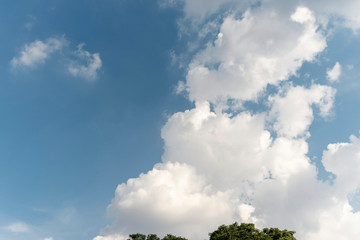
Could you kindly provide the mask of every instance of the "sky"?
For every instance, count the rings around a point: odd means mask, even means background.
[[[163,235],[170,233],[194,240],[206,239],[219,225],[236,222],[253,222],[258,228],[277,227],[296,231],[296,239],[319,240],[356,239],[360,234],[360,112],[356,110],[360,104],[360,38],[360,2],[355,0],[288,1],[284,0],[103,0],[63,0],[2,1],[0,12],[0,94],[0,240],[126,240],[128,234],[139,232]]]

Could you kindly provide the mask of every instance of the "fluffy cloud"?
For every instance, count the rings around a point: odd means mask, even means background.
[[[234,116],[212,112],[207,102],[197,104],[196,108],[173,115],[163,129],[162,134],[165,144],[165,152],[163,156],[163,163],[156,165],[153,170],[118,186],[114,198],[108,208],[108,212],[115,219],[112,226],[103,231],[109,239],[119,231],[127,234],[141,231],[147,233],[154,232],[162,235],[169,232],[189,237],[193,239],[202,239],[219,224],[235,221],[247,221],[254,222],[261,227],[271,226],[297,230],[298,239],[350,239],[357,234],[356,222],[359,217],[357,213],[353,213],[346,196],[357,188],[360,181],[358,175],[360,140],[352,136],[351,143],[332,144],[324,154],[323,161],[327,170],[333,172],[337,177],[334,186],[317,179],[316,167],[311,164],[307,156],[308,144],[304,138],[281,137],[271,138],[269,133],[265,128],[265,116],[244,113]],[[331,228],[337,219],[341,219],[341,226],[349,230],[349,233],[340,232],[341,227]],[[296,91],[290,91],[286,94],[298,96]],[[301,90],[312,91],[320,86]],[[330,232],[334,231],[332,238],[327,238]]]
[[[16,68],[17,67],[35,67],[41,64],[44,64],[46,59],[48,59],[53,52],[61,50],[64,45],[66,44],[66,40],[62,37],[63,38],[49,38],[44,41],[37,40],[31,43],[24,46],[22,51],[20,52],[19,56],[13,58],[10,63],[12,67]]]
[[[49,59],[52,54],[63,49],[68,45],[68,41],[63,37],[59,38],[49,38],[43,42],[44,41],[37,40],[29,44],[26,44],[23,49],[18,56],[13,58],[10,63],[13,68],[26,67],[33,68],[45,63],[47,59]],[[91,81],[95,81],[98,77],[98,73],[102,66],[102,62],[99,53],[91,53],[83,49],[84,44],[79,44],[77,50],[73,52],[71,56],[67,54],[62,55],[60,59],[63,62],[70,62],[67,66],[67,71],[72,75],[76,77],[80,77],[86,80]]]
[[[153,232],[162,235],[167,233],[180,234],[185,234],[186,236],[193,237],[197,235],[200,229],[206,234],[210,229],[215,227],[222,222],[231,222],[232,218],[232,205],[229,200],[229,193],[217,191],[214,191],[210,185],[206,185],[203,178],[196,174],[195,169],[183,163],[167,163],[156,165],[153,170],[141,175],[135,179],[129,179],[126,184],[120,184],[116,190],[115,196],[108,208],[109,215],[116,217],[112,227],[106,231],[111,233],[113,228],[117,229],[120,227],[130,233],[140,231]]]
[[[102,61],[101,61],[99,53],[94,53],[92,54],[87,51],[83,50],[83,48],[84,44],[79,44],[78,49],[75,53],[76,57],[77,57],[77,61],[72,61],[70,65],[68,66],[68,70],[73,76],[77,76],[87,79],[85,80],[93,81],[97,79],[98,72],[100,69],[102,65]]]
[[[313,240],[322,239],[333,240],[344,239],[348,240],[355,239],[359,236],[360,232],[358,223],[360,222],[360,214],[353,212],[351,207],[347,201],[339,201],[336,199],[332,200],[337,204],[333,208],[321,212],[319,219],[319,224],[320,228],[317,232],[309,233],[303,238]]]
[[[356,32],[360,27],[360,2],[356,0],[346,0],[342,1],[330,0],[320,0],[316,1],[308,0],[296,0],[292,1],[282,0],[262,0],[258,1],[248,0],[244,1],[228,0],[209,1],[203,0],[162,0],[163,5],[173,5],[177,6],[181,5],[185,14],[185,19],[189,19],[195,23],[200,24],[213,14],[230,11],[235,12],[240,12],[244,11],[251,6],[253,6],[257,3],[264,8],[281,10],[283,13],[287,14],[292,11],[298,6],[305,6],[312,9],[320,16],[323,23],[325,24],[334,17],[342,20],[337,22],[338,24],[352,29]]]
[[[307,89],[301,86],[292,87],[292,86],[285,90],[285,93],[281,93],[273,97],[270,97],[270,102],[272,102],[272,108],[270,114],[272,118],[276,119],[274,125],[274,129],[280,136],[295,137],[306,134],[309,127],[313,120],[313,113],[312,104],[316,105],[320,110],[320,115],[324,117],[328,116],[333,105],[335,90],[328,86],[316,85],[312,85],[311,88]]]
[[[246,12],[241,19],[237,19],[233,16],[226,17],[221,27],[217,38],[214,43],[209,45],[204,51],[200,52],[190,65],[186,83],[189,94],[190,100],[203,101],[210,101],[214,103],[223,102],[230,98],[242,100],[255,100],[269,84],[277,85],[281,81],[286,80],[297,71],[304,61],[313,61],[315,56],[326,47],[325,37],[319,31],[312,12],[306,8],[300,7],[289,17],[284,18],[273,11],[265,10]]]
[[[264,149],[268,148],[272,141],[269,132],[263,129],[265,122],[265,116],[261,114],[252,116],[250,113],[242,113],[232,118],[226,114],[211,112],[209,102],[197,103],[196,108],[182,113],[174,114],[169,120],[162,130],[162,135],[165,145],[165,151],[163,157],[163,162],[184,162],[192,165],[199,169],[218,187],[225,189],[234,185],[242,185],[242,180],[246,186],[246,180],[257,181],[268,175],[267,169],[258,168],[261,164]],[[238,180],[234,183],[234,178]]]
[[[323,163],[326,169],[336,175],[335,185],[343,194],[347,193],[348,194],[360,188],[360,175],[358,174],[360,170],[360,139],[354,136],[350,136],[350,142],[346,143],[341,143],[329,144],[327,149],[324,153],[323,158]]]
[[[103,230],[103,236],[98,236],[93,240],[122,239],[124,235],[137,232],[165,234],[169,232],[195,239],[202,239],[220,224],[236,221],[254,222],[260,227],[278,227],[296,230],[298,239],[322,240],[353,239],[360,234],[357,226],[360,219],[359,213],[354,213],[349,203],[348,196],[360,188],[358,173],[360,169],[360,140],[352,136],[349,143],[330,144],[324,153],[322,161],[326,170],[336,175],[333,185],[318,179],[316,167],[307,156],[308,148],[309,127],[316,116],[327,117],[331,112],[336,91],[333,87],[311,83],[303,84],[309,87],[281,82],[293,77],[305,61],[313,61],[326,47],[326,38],[313,11],[306,7],[310,2],[298,7],[288,1],[268,1],[258,7],[242,12],[242,19],[235,14],[226,15],[221,23],[218,36],[194,57],[189,66],[185,83],[180,84],[178,88],[188,91],[190,100],[195,101],[195,108],[173,114],[163,128],[161,134],[164,141],[164,152],[161,162],[148,172],[119,185],[107,212],[114,219],[113,224]],[[230,5],[239,9],[243,7],[230,0],[222,1],[210,1],[206,9],[194,8],[203,1],[190,1],[184,0],[185,17],[190,18],[198,14],[198,21],[202,21],[220,9]],[[264,97],[266,109],[253,114],[244,107],[238,112],[224,110],[221,106],[227,106],[229,100],[248,101],[256,102],[269,84],[276,87],[270,97]],[[315,13],[321,11],[314,5]],[[314,108],[318,109],[318,115],[314,114]],[[328,19],[322,19],[322,25]],[[328,18],[320,13],[320,17]]]
[[[307,156],[308,146],[304,138],[277,137],[273,139],[265,128],[265,116],[242,113],[235,116],[210,111],[209,102],[197,103],[196,108],[172,116],[164,127],[162,133],[165,144],[163,163],[156,165],[153,170],[118,186],[114,198],[108,208],[108,212],[115,219],[112,226],[103,231],[110,239],[116,232],[127,233],[139,232],[164,234],[170,232],[196,239],[202,239],[219,224],[235,221],[246,221],[255,222],[262,227],[273,226],[297,230],[299,239],[324,239],[306,236],[322,236],[323,223],[319,222],[325,214],[337,214],[338,203],[333,200],[338,194],[342,196],[342,204],[346,203],[347,190],[341,194],[340,190],[345,183],[338,188],[318,180],[315,166],[311,165]],[[288,95],[298,96],[296,91],[288,91]],[[320,85],[303,91],[311,91]]]
[[[332,69],[328,69],[327,72],[327,77],[330,82],[334,82],[338,81],[341,74],[341,66],[339,62],[336,62],[336,63]]]
[[[26,223],[22,222],[15,222],[17,223],[13,223],[7,226],[6,227],[7,230],[11,232],[18,233],[22,233],[30,231],[30,229],[28,225]]]

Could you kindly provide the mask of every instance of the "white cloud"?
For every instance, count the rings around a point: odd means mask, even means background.
[[[335,89],[328,86],[316,85],[312,85],[309,89],[299,86],[294,87],[292,86],[285,90],[285,94],[279,94],[269,98],[273,105],[270,114],[273,119],[276,119],[274,123],[274,128],[280,136],[293,137],[308,134],[308,129],[313,120],[313,111],[312,106],[313,104],[319,107],[320,111],[320,115],[324,117],[328,116],[333,105],[335,92]]]
[[[201,102],[193,109],[177,113],[170,117],[162,131],[165,147],[162,163],[155,166],[153,170],[118,186],[114,198],[108,208],[108,213],[115,219],[112,226],[104,230],[104,235],[110,237],[116,233],[127,234],[137,232],[164,234],[168,232],[196,239],[202,239],[218,225],[235,221],[255,222],[258,227],[277,227],[296,230],[298,239],[308,239],[312,240],[323,239],[350,239],[358,233],[357,227],[358,213],[352,213],[346,197],[360,186],[359,172],[360,140],[352,136],[351,143],[342,143],[330,145],[324,154],[323,161],[327,170],[333,172],[337,177],[334,185],[318,180],[316,168],[307,157],[308,147],[305,137],[288,134],[272,138],[266,128],[265,115],[242,112],[234,116],[228,114],[211,112],[209,103]],[[280,106],[279,101],[284,101],[300,111],[294,117],[301,119],[310,119],[299,121],[297,132],[306,131],[313,119],[311,104],[327,105],[323,99],[331,96],[333,89],[325,86],[315,85],[309,88],[297,87],[289,87],[284,95],[273,101]],[[281,105],[278,115],[290,114]],[[331,229],[336,219],[340,219],[340,226]],[[334,232],[333,238],[328,238],[328,232]],[[324,106],[324,116],[330,108]],[[350,232],[339,232],[342,227]],[[289,119],[289,124],[295,120]],[[299,106],[296,100],[300,100]]]
[[[127,240],[128,238],[128,237],[118,234],[113,234],[115,235],[102,236],[98,236],[92,239],[95,240]]]
[[[13,223],[5,227],[8,231],[16,233],[22,233],[30,231],[30,227],[25,223],[23,222],[17,222]]]
[[[263,129],[265,122],[265,116],[261,114],[253,116],[247,113],[242,113],[236,116],[232,117],[226,114],[210,112],[209,102],[196,103],[196,108],[188,110],[183,113],[177,113],[172,116],[162,130],[162,136],[164,140],[165,150],[163,157],[163,162],[184,162],[194,166],[198,169],[218,188],[224,190],[235,185],[244,188],[248,187],[247,180],[254,181],[259,181],[269,174],[265,167],[259,169],[258,166],[262,164],[262,157],[264,150],[268,148],[272,141],[269,132]],[[236,184],[233,179],[237,179]]]
[[[51,237],[47,238],[43,239],[45,240],[53,240],[53,238]]]
[[[339,62],[336,62],[336,63],[332,69],[328,69],[327,72],[327,79],[331,82],[336,82],[338,81],[342,71],[341,70],[341,66]]]
[[[220,8],[225,10],[229,8],[228,7],[241,9],[248,8],[251,4],[256,2],[256,0],[245,0],[241,1],[233,0],[159,0],[159,5],[162,7],[177,7],[182,6],[185,14],[184,18],[187,20],[191,20],[195,23],[201,23],[207,19],[207,18],[215,13],[217,13]]]
[[[335,199],[332,201],[336,202],[335,207],[325,211],[321,212],[319,219],[319,224],[320,228],[318,232],[309,233],[303,238],[305,239],[316,240],[320,239],[335,240],[342,239],[347,240],[356,239],[360,234],[359,224],[360,220],[360,213],[353,213],[350,205],[345,201],[339,201]]]
[[[216,41],[208,46],[204,51],[200,52],[190,65],[190,69],[187,75],[186,83],[189,94],[190,100],[201,101],[210,101],[214,103],[223,102],[230,98],[242,100],[256,100],[268,84],[276,85],[281,81],[286,80],[298,70],[304,61],[313,61],[315,56],[326,48],[325,38],[319,30],[312,12],[305,8],[299,7],[294,14],[285,18],[270,10],[263,10],[251,12],[247,11],[240,20],[232,16],[225,18]]]
[[[318,180],[315,166],[311,165],[307,156],[308,144],[304,138],[279,137],[272,139],[266,129],[264,114],[254,115],[243,113],[234,116],[210,111],[209,103],[198,103],[194,109],[174,114],[162,130],[162,136],[165,142],[164,163],[156,165],[153,170],[118,186],[114,198],[108,208],[108,212],[115,219],[112,226],[104,230],[105,236],[119,233],[126,234],[137,232],[165,234],[169,232],[195,239],[203,239],[209,231],[214,230],[218,225],[235,221],[255,222],[260,228],[272,226],[296,230],[298,239],[315,239],[306,236],[323,236],[322,229],[327,224],[322,222],[324,213],[336,218],[338,204],[332,198],[342,196],[341,201],[345,205],[348,191],[353,191],[354,187],[341,192],[345,183],[341,183],[341,187],[332,186],[327,183]],[[298,97],[297,90],[317,96],[322,96],[322,86],[316,85],[308,89],[296,89],[287,93]],[[348,181],[359,182],[357,178]],[[302,125],[309,126],[306,120]]]
[[[80,44],[79,46],[78,44],[78,49],[75,53],[76,57],[78,58],[77,61],[72,61],[70,65],[68,67],[68,71],[74,76],[78,76],[86,79],[87,80],[92,81],[96,80],[98,76],[98,72],[102,66],[102,62],[100,58],[100,54],[98,53],[94,53],[92,54],[87,51],[83,49],[84,44]]]
[[[183,163],[166,163],[156,165],[154,169],[145,174],[141,174],[137,179],[129,179],[126,184],[120,184],[116,190],[115,196],[108,208],[108,213],[115,218],[115,223],[106,231],[111,233],[113,228],[123,228],[128,233],[134,233],[139,231],[156,233],[162,235],[169,233],[176,234],[181,234],[191,238],[197,235],[201,229],[203,233],[201,237],[206,236],[208,231],[223,222],[231,222],[232,218],[232,205],[229,201],[229,193],[216,191],[212,190],[211,186],[205,184],[204,179],[196,174],[195,169]]]
[[[68,41],[63,37],[59,38],[49,38],[44,41],[37,40],[29,44],[25,44],[22,51],[20,52],[19,56],[15,57],[11,60],[10,65],[15,69],[20,67],[25,68],[34,68],[45,63],[50,57],[54,53],[63,49],[67,44],[68,46]],[[84,44],[79,44],[77,50],[73,52],[72,56],[65,54],[60,57],[62,62],[70,62],[67,66],[67,70],[72,76],[83,78],[89,81],[95,81],[98,77],[98,73],[102,66],[102,62],[99,53],[91,53],[83,49]],[[67,47],[66,50],[70,50]]]
[[[225,12],[230,10],[234,12],[242,12],[251,6],[256,4],[258,2],[261,7],[269,9],[279,9],[287,14],[298,6],[305,6],[315,11],[317,15],[321,18],[322,23],[326,24],[331,19],[342,19],[342,21],[338,21],[338,24],[352,29],[356,31],[360,28],[360,2],[356,0],[345,0],[341,1],[333,0],[319,0],[315,1],[311,0],[296,0],[292,1],[284,0],[265,0],[255,1],[249,0],[245,1],[227,0],[213,0],[209,1],[203,0],[163,0],[160,2],[165,3],[166,1],[169,5],[182,6],[185,15],[185,19],[189,19],[198,24],[204,21],[213,14],[221,12]],[[180,4],[174,4],[176,3],[182,3]]]
[[[317,55],[326,48],[325,32],[322,32],[315,13],[328,14],[315,6],[313,11],[306,7],[294,6],[295,1],[280,1],[274,2],[270,0],[262,5],[244,13],[240,19],[235,14],[224,17],[216,40],[211,42],[191,60],[185,83],[178,84],[178,91],[188,91],[190,99],[195,102],[195,107],[172,115],[162,130],[161,135],[164,141],[164,152],[161,162],[150,171],[119,185],[107,212],[114,218],[113,224],[103,230],[103,236],[97,236],[94,240],[122,239],[124,235],[137,232],[164,234],[171,233],[195,239],[202,239],[219,225],[239,221],[254,222],[259,227],[278,227],[297,231],[296,238],[313,240],[324,239],[354,239],[359,235],[358,224],[360,220],[360,213],[354,213],[349,203],[348,196],[359,189],[360,153],[360,140],[352,136],[349,143],[330,144],[324,153],[322,161],[326,169],[336,175],[334,185],[318,180],[316,166],[311,163],[308,157],[308,147],[309,128],[315,117],[314,108],[318,110],[320,117],[327,117],[331,112],[336,91],[331,87],[313,83],[308,87],[280,83],[295,75],[305,61],[314,61]],[[256,101],[269,84],[277,87],[267,103],[270,109],[259,113],[250,113],[244,106],[239,113],[227,113],[216,108],[218,104],[226,104],[229,99]],[[197,21],[203,21],[210,15],[228,4],[233,4],[234,8],[243,8],[230,0],[211,2],[203,9],[195,7],[204,1],[190,1],[184,0],[186,17],[191,18],[196,15]],[[312,5],[306,1],[303,6]],[[336,5],[333,0],[329,4]],[[216,110],[211,110],[211,104]]]
[[[350,136],[350,142],[346,143],[341,143],[329,144],[327,149],[324,153],[323,158],[323,163],[326,169],[336,175],[335,186],[338,186],[339,190],[345,193],[350,193],[354,191],[358,188],[360,188],[360,175],[358,174],[360,170],[360,139],[354,136]]]
[[[44,64],[46,59],[48,59],[53,52],[61,50],[66,43],[66,40],[62,37],[60,38],[49,38],[44,41],[38,40],[24,46],[22,51],[20,52],[19,56],[13,58],[10,63],[12,67],[16,68],[17,67],[35,67],[39,65]]]

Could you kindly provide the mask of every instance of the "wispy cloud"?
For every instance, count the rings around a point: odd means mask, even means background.
[[[28,21],[25,25],[25,27],[27,30],[31,30],[34,26],[37,20],[37,19],[36,17],[32,15],[28,15]]]
[[[11,67],[15,70],[18,69],[34,69],[46,63],[52,55],[63,50],[64,53],[60,55],[59,61],[66,66],[66,72],[67,72],[76,77],[82,78],[89,81],[95,81],[98,77],[98,73],[102,66],[102,61],[99,53],[91,53],[83,49],[85,44],[80,44],[77,46],[77,50],[73,51],[69,45],[69,41],[63,36],[57,38],[55,37],[47,39],[43,41],[39,40],[34,41],[25,45],[16,57],[12,58],[10,62]]]
[[[14,223],[13,223],[5,227],[8,231],[15,233],[20,233],[29,232],[30,230],[30,228],[26,223],[22,222],[16,222]]]
[[[98,53],[93,53],[93,54],[83,49],[84,45],[85,44],[79,44],[78,47],[77,51],[74,52],[76,57],[76,61],[71,61],[71,63],[68,67],[68,71],[74,76],[82,77],[83,78],[87,80],[92,81],[96,80],[98,76],[98,72],[102,66],[102,62],[100,58],[100,54]]]
[[[63,36],[59,38],[49,38],[44,41],[38,40],[25,45],[18,56],[13,58],[10,63],[13,68],[22,67],[29,67],[33,68],[40,65],[45,63],[45,61],[49,58],[51,54],[62,49],[66,42]]]
[[[340,76],[342,72],[342,68],[339,62],[336,62],[336,63],[332,69],[328,69],[327,72],[327,78],[330,82],[334,82],[338,81]]]

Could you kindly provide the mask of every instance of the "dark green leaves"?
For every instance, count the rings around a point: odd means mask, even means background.
[[[146,235],[148,236],[138,233],[137,234],[133,234],[129,235],[130,239],[128,240],[160,240],[160,239],[156,234],[152,234]],[[187,240],[186,238],[174,236],[175,235],[168,234],[161,240]]]
[[[258,229],[256,229],[254,224],[242,223],[239,226],[238,223],[235,223],[227,226],[222,224],[218,229],[213,232],[209,234],[211,240],[297,240],[293,235],[296,233],[294,231],[280,230],[277,228],[265,228],[261,231]]]

